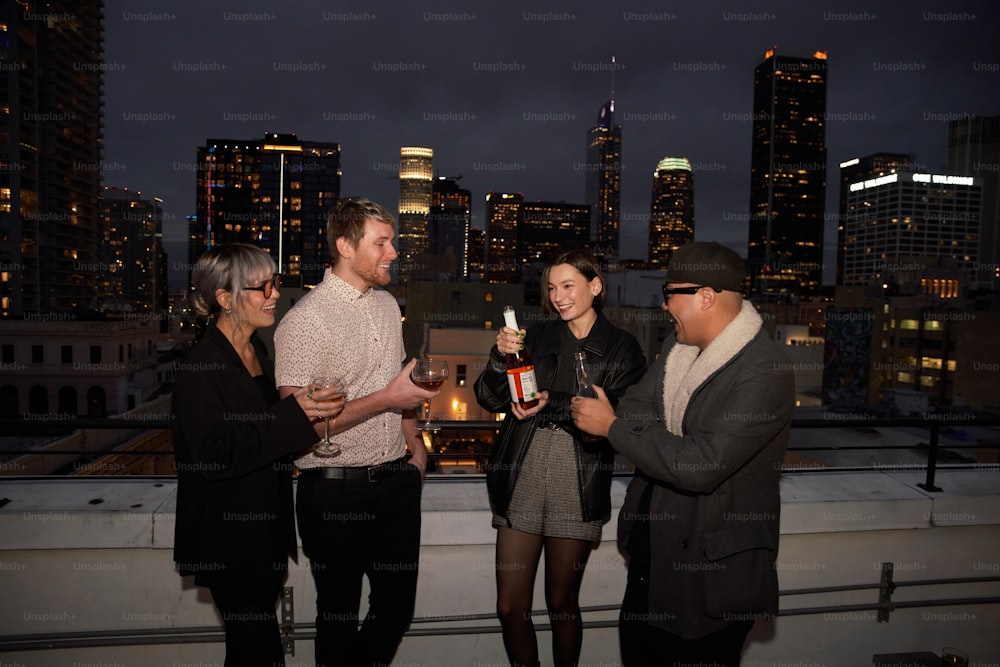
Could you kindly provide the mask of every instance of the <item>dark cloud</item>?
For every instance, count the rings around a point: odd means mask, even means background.
[[[370,196],[395,209],[398,186],[393,178],[400,145],[432,146],[441,175],[460,175],[474,197],[474,224],[482,227],[485,195],[490,190],[519,190],[528,199],[583,201],[585,134],[611,90],[610,57],[618,58],[614,82],[617,115],[623,126],[623,254],[644,258],[652,171],[663,156],[687,156],[696,167],[696,237],[717,239],[745,254],[753,70],[773,44],[783,53],[806,56],[819,49],[829,52],[827,211],[836,212],[838,163],[853,156],[883,151],[914,153],[929,170],[939,169],[946,158],[947,119],[965,114],[992,115],[1000,112],[1000,55],[995,38],[998,10],[990,3],[879,3],[831,6],[782,0],[747,9],[742,3],[588,3],[584,6],[473,2],[398,7],[388,2],[329,3],[321,1],[201,3],[186,1],[168,3],[106,2],[105,160],[123,167],[105,175],[105,184],[126,186],[166,200],[168,241],[184,239],[183,217],[194,212],[194,151],[209,138],[257,139],[266,131],[295,132],[303,139],[340,142],[343,153],[343,194]],[[827,228],[829,264],[835,228]]]

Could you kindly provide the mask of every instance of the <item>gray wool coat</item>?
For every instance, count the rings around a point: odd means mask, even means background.
[[[761,330],[739,350],[692,391],[683,415],[681,436],[670,434],[665,425],[664,390],[666,361],[677,340],[672,333],[665,342],[659,357],[640,382],[632,386],[620,400],[609,435],[610,444],[637,466],[619,516],[619,546],[626,554],[630,536],[637,523],[648,518],[650,527],[649,624],[691,640],[715,632],[731,622],[772,617],[778,610],[778,588],[775,564],[779,538],[780,499],[778,486],[794,403],[794,377],[786,356]],[[649,512],[639,512],[640,497],[652,485]]]

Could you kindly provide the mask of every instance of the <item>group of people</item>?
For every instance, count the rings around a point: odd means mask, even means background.
[[[543,311],[552,317],[524,331],[501,327],[487,365],[475,383],[476,400],[488,411],[506,413],[487,467],[487,489],[496,530],[497,612],[511,665],[540,665],[531,612],[534,582],[543,552],[554,665],[578,664],[583,627],[578,599],[588,557],[611,515],[610,492],[617,451],[636,467],[619,516],[619,546],[629,566],[618,627],[623,661],[627,666],[695,663],[736,665],[753,622],[777,612],[778,478],[794,402],[790,367],[761,328],[761,319],[741,295],[745,269],[738,255],[715,243],[693,243],[677,249],[667,269],[663,307],[675,324],[650,368],[636,339],[602,315],[606,284],[598,262],[586,251],[570,250],[549,261],[542,275]],[[394,218],[382,206],[363,198],[340,202],[326,220],[331,263],[321,283],[295,303],[275,330],[273,364],[255,331],[274,324],[281,280],[269,255],[253,245],[233,244],[213,248],[198,260],[192,274],[195,308],[212,322],[180,367],[173,398],[178,489],[175,555],[178,571],[210,590],[226,629],[226,665],[284,665],[283,651],[275,611],[291,559],[297,559],[296,524],[316,587],[316,665],[389,665],[413,617],[419,559],[421,487],[428,457],[416,429],[416,407],[437,394],[410,382],[397,302],[384,290],[394,259]],[[512,401],[504,358],[525,348],[533,355],[539,392],[533,408]],[[583,352],[597,398],[576,395],[573,356]],[[335,458],[311,450],[328,431],[342,447]],[[370,588],[367,616],[358,619],[364,577]],[[316,379],[337,375],[347,399]],[[298,469],[297,496],[293,503],[292,476]]]

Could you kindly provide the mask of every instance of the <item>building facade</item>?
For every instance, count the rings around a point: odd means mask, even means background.
[[[429,253],[436,255],[443,255],[450,249],[455,258],[455,265],[450,272],[454,279],[463,279],[469,277],[469,233],[471,222],[471,191],[459,187],[458,178],[437,177],[433,182],[431,206],[429,216]]]
[[[649,262],[654,265],[665,266],[673,252],[679,247],[694,240],[694,181],[690,163],[686,158],[665,157],[658,164],[653,176],[651,203],[648,238],[649,242]]]
[[[16,317],[96,308],[101,219],[98,203],[102,168],[103,104],[103,47],[104,13],[103,2],[77,3],[65,0],[27,1],[0,3],[0,59],[5,65],[0,72],[0,104],[9,111],[0,115],[0,258],[0,316]]]
[[[622,126],[614,122],[614,99],[605,103],[601,108],[596,122],[587,132],[585,175],[585,201],[591,208],[590,241],[603,250],[599,254],[618,254],[619,242]]]
[[[827,58],[825,52],[816,52],[812,58],[780,55],[773,49],[766,52],[765,59],[755,70],[753,109],[748,264],[752,292],[780,295],[810,297],[817,295],[822,287],[824,217],[826,174],[825,118],[827,89]]]
[[[523,193],[509,193],[489,192],[486,197],[486,250],[485,279],[491,283],[502,283],[520,280],[520,263],[517,245],[518,231],[523,219]]]
[[[399,253],[399,275],[404,280],[411,273],[417,256],[429,252],[429,219],[432,202],[434,177],[433,164],[433,149],[418,147],[401,147],[399,169],[398,243]]]
[[[116,319],[85,321],[56,316],[47,320],[0,320],[0,362],[4,371],[0,385],[0,412],[2,416],[69,424],[77,416],[100,417],[121,413],[143,403],[159,388],[157,340],[159,324],[147,314],[135,313]]]
[[[879,153],[858,158],[853,158],[840,163],[839,202],[837,220],[837,248],[836,285],[843,285],[843,273],[845,246],[845,222],[848,211],[848,196],[851,184],[856,182],[884,176],[901,171],[922,171],[915,163],[915,158],[910,154]]]
[[[485,230],[476,228],[470,228],[469,232],[468,257],[468,277],[473,280],[485,280],[486,235]]]
[[[994,308],[981,309],[971,300],[959,297],[945,298],[923,291],[919,280],[900,275],[893,280],[900,284],[899,294],[890,295],[869,287],[837,286],[834,306],[827,314],[826,357],[824,374],[824,402],[831,398],[847,398],[853,405],[889,403],[891,398],[904,394],[921,398],[915,404],[927,407],[953,406],[992,411],[997,410],[996,370],[1000,365],[1000,348],[995,343],[996,331],[1000,323],[1000,312]],[[831,384],[840,389],[840,394],[829,394]]]
[[[575,204],[563,202],[552,202],[536,201],[522,203],[522,220],[517,230],[517,259],[524,265],[536,262],[544,263],[564,250],[581,249],[589,244],[590,208],[587,204]]]
[[[98,276],[99,309],[103,312],[167,312],[166,258],[162,242],[162,229],[163,215],[160,198],[143,198],[141,193],[112,187],[104,187],[100,205],[103,219],[101,242],[101,263],[105,268]]]
[[[844,222],[843,284],[847,286],[886,285],[886,289],[902,275],[916,275],[925,281],[925,291],[946,298],[957,297],[975,284],[978,259],[978,238],[982,201],[982,182],[975,177],[905,172],[894,172],[886,175],[854,182],[848,185],[847,206]],[[954,279],[934,279],[929,276],[930,268],[939,265],[945,269],[952,267],[958,271]]]
[[[196,216],[189,219],[189,268],[209,248],[221,243],[240,242],[257,245],[271,254],[289,286],[314,285],[320,281],[330,256],[326,236],[325,216],[336,204],[340,195],[341,168],[339,144],[300,140],[293,134],[266,133],[262,140],[233,140],[209,139],[204,147],[198,147]]]
[[[976,269],[976,278],[979,288],[989,290],[1000,290],[1000,116],[985,117],[971,116],[949,122],[948,139],[947,173],[978,178],[982,185],[982,205],[979,235],[979,257]]]
[[[431,337],[431,331],[443,329],[467,331],[471,329],[492,331],[492,338],[477,346],[475,353],[488,356],[491,347],[495,342],[496,332],[503,324],[502,310],[508,305],[513,306],[518,314],[520,324],[525,327],[531,324],[524,310],[524,289],[520,283],[496,284],[468,282],[450,283],[413,280],[407,285],[406,314],[402,327],[405,348],[409,354],[416,356],[426,356],[430,354],[428,347]],[[483,369],[481,365],[469,379],[470,387]],[[433,350],[434,354],[447,354],[448,350],[439,348]]]

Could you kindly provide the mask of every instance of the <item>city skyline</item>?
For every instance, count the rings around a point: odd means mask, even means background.
[[[829,54],[827,185],[824,284],[833,283],[838,186],[831,177],[840,161],[879,152],[911,153],[926,170],[940,172],[945,162],[948,121],[962,116],[997,114],[998,54],[989,34],[998,10],[981,2],[963,11],[942,11],[930,2],[899,8],[877,3],[866,11],[833,11],[781,2],[751,13],[732,6],[698,6],[658,11],[582,7],[569,11],[539,11],[520,4],[435,11],[373,3],[363,11],[330,10],[320,3],[297,5],[294,13],[276,3],[263,3],[251,11],[231,11],[179,3],[162,12],[111,1],[106,7],[104,184],[134,189],[164,199],[165,235],[173,264],[186,217],[193,212],[195,148],[211,136],[256,137],[266,132],[294,132],[302,139],[340,143],[343,153],[343,195],[372,197],[394,211],[398,201],[397,161],[401,145],[426,146],[435,150],[435,168],[441,175],[463,176],[463,186],[473,194],[472,227],[484,228],[487,192],[522,192],[527,200],[584,202],[582,137],[611,90],[613,55],[616,121],[622,124],[622,257],[645,257],[649,210],[648,177],[664,154],[689,158],[696,180],[697,239],[716,239],[745,255],[747,248],[753,71],[767,49],[803,57],[821,49]],[[181,53],[169,45],[183,42],[194,45]]]

